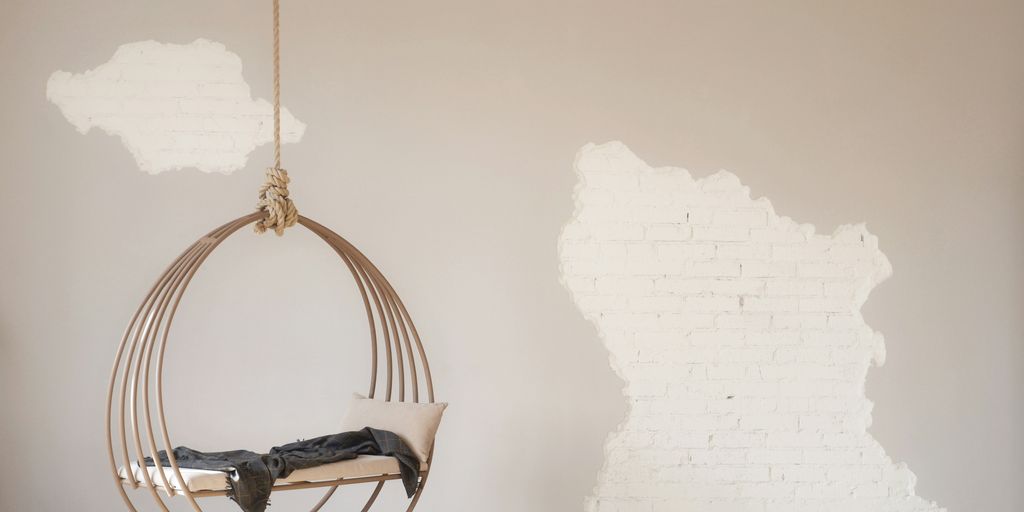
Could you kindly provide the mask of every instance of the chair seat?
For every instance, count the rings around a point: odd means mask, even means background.
[[[363,455],[356,458],[304,469],[295,470],[286,478],[278,479],[274,485],[305,482],[321,482],[343,479],[400,474],[400,468],[396,458],[385,456]],[[206,491],[221,491],[227,489],[227,474],[219,471],[181,468],[181,474],[189,490],[193,492]],[[183,489],[172,468],[164,467],[164,473],[172,488],[179,491]],[[163,482],[160,478],[157,467],[145,466],[156,488],[164,488]],[[143,469],[133,462],[131,466],[135,477],[142,486],[146,485]],[[128,481],[128,475],[123,465],[119,470],[119,475],[123,481]],[[424,462],[421,466],[421,471],[427,471],[427,466]]]

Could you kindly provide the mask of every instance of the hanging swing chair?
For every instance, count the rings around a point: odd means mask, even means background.
[[[434,404],[434,391],[426,353],[410,315],[393,287],[374,264],[347,240],[317,222],[299,215],[287,193],[288,175],[280,166],[279,1],[274,0],[274,72],[275,166],[267,170],[267,181],[260,190],[259,210],[219,226],[193,243],[161,274],[132,317],[118,346],[108,387],[106,431],[110,469],[119,493],[130,511],[137,510],[127,491],[145,489],[162,511],[170,511],[164,499],[182,495],[196,512],[202,512],[198,498],[228,495],[225,473],[180,467],[174,453],[164,408],[164,365],[172,321],[190,281],[209,256],[226,238],[251,223],[259,234],[270,229],[280,236],[286,228],[299,223],[327,243],[351,274],[360,293],[369,325],[371,351],[368,398],[382,398],[386,403]],[[363,455],[356,458],[297,471],[273,483],[273,491],[319,488],[330,488],[310,511],[319,511],[340,486],[376,483],[362,511],[370,510],[387,481],[401,479],[398,463],[391,457]],[[406,510],[411,511],[416,507],[429,474],[433,453],[432,440],[426,460],[421,461],[419,482]],[[161,450],[166,451],[169,466],[157,468],[145,466],[146,457],[157,459]]]

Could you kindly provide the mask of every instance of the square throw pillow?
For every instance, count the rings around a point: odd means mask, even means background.
[[[427,462],[439,424],[447,403],[424,403],[387,401],[367,398],[354,393],[342,425],[342,431],[353,431],[368,427],[394,432],[405,441],[422,462]]]

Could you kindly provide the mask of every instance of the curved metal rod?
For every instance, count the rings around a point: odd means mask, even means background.
[[[358,260],[353,260],[350,255],[345,252],[344,248],[335,244],[332,237],[333,233],[325,227],[300,216],[299,223],[324,240],[358,276],[356,279],[357,283],[365,283],[367,289],[370,293],[379,316],[375,318],[373,333],[376,332],[376,321],[381,322],[381,332],[384,338],[383,343],[385,349],[387,378],[386,382],[385,399],[390,400],[392,392],[393,370],[393,357],[389,332],[385,323],[384,311],[377,283],[373,281]],[[377,369],[375,364],[373,372]]]
[[[379,302],[377,298],[376,291],[371,283],[364,284],[365,273],[361,267],[357,269],[349,257],[331,242],[325,233],[310,229],[329,245],[338,254],[349,270],[358,287],[364,303],[364,307],[368,318],[371,340],[371,381],[367,397],[373,399],[376,386],[378,361],[377,352],[377,339],[376,322],[370,304],[367,292],[369,286],[379,309]],[[335,486],[330,488],[310,512],[318,512],[330,499],[339,487]],[[389,364],[391,355],[389,350],[388,355]],[[390,363],[388,369],[390,379]]]
[[[146,337],[144,346],[145,358],[145,379],[143,383],[143,392],[144,412],[147,436],[149,441],[150,455],[153,459],[159,476],[169,498],[175,495],[174,487],[168,482],[166,473],[160,465],[155,462],[159,460],[159,451],[153,429],[151,409],[150,391],[152,354],[159,330],[159,326],[163,319],[171,295],[167,293],[161,299],[161,305],[156,320],[156,327]],[[180,272],[174,277],[171,290],[176,289],[186,274]],[[133,400],[133,408],[132,417],[135,425],[139,425],[135,409],[137,405]],[[195,263],[200,254],[196,254],[188,260],[190,265]],[[136,443],[138,444],[138,432],[136,427]],[[148,469],[143,473],[148,475]],[[137,364],[136,373],[140,365]],[[179,480],[183,486],[185,484]]]
[[[375,275],[375,281],[379,284],[388,300],[389,305],[393,308],[395,316],[400,324],[403,335],[402,339],[406,344],[409,361],[411,377],[414,383],[414,401],[419,403],[418,382],[418,376],[416,370],[415,359],[409,341],[409,332],[413,334],[412,338],[421,356],[425,374],[425,382],[428,388],[430,397],[429,402],[433,403],[433,393],[432,382],[429,377],[429,368],[423,349],[413,322],[397,294],[378,269],[367,260],[365,261],[371,267],[369,271]],[[405,330],[408,325],[409,331]]]
[[[375,488],[373,492],[367,502],[362,509],[362,512],[368,512],[378,497],[386,481],[380,481]]]
[[[416,491],[406,511],[407,512],[412,512],[417,505],[420,499],[428,478],[431,472],[430,469],[435,446],[431,446],[427,462],[428,468],[428,472],[422,476]]]
[[[347,240],[312,220],[301,216],[299,221],[306,226],[315,225],[333,234],[337,241],[345,251],[353,255],[360,261],[365,263],[367,267],[394,296],[408,323],[423,364],[424,374],[424,380],[427,385],[430,403],[434,403],[434,395],[431,374],[428,361],[418,332],[404,304],[393,287],[376,266],[357,248]]]
[[[382,290],[380,285],[366,269],[356,260],[357,266],[367,280],[371,283],[376,295],[381,299],[378,303],[378,309],[381,316],[380,321],[382,325],[382,329],[385,333],[385,342],[389,343],[388,348],[389,353],[393,350],[395,356],[394,359],[397,364],[397,372],[393,372],[398,378],[398,401],[404,401],[405,393],[405,387],[403,357],[398,332],[393,315],[392,309],[386,293]],[[392,399],[391,389],[392,370],[389,359],[388,377],[389,376],[388,392],[386,396],[387,402]]]
[[[119,492],[129,509],[135,512],[135,508],[124,489],[119,473],[114,454],[112,425],[113,413],[113,397],[122,360],[129,337],[148,300],[161,284],[162,280],[158,280],[151,288],[146,298],[133,315],[125,331],[118,348],[109,382],[106,409],[107,420],[106,425],[106,431],[108,450],[108,459],[115,484]],[[126,478],[134,488],[138,486],[134,473],[131,469],[126,447],[124,447]],[[180,261],[184,259],[194,248],[196,244],[193,244],[169,265],[165,271],[165,275],[178,266]],[[124,437],[123,409],[122,410],[120,428],[122,442]]]
[[[318,512],[336,492],[341,485],[335,485],[329,489],[321,499],[309,512]],[[380,480],[366,503],[362,509],[362,512],[367,512],[372,506],[384,485],[385,480]]]
[[[332,246],[337,245],[338,250],[349,254],[358,262],[362,264],[373,280],[385,291],[384,295],[394,299],[411,332],[424,369],[424,382],[428,388],[429,402],[433,403],[434,399],[433,386],[428,362],[420,338],[413,322],[398,294],[376,266],[360,251],[355,246],[339,235],[310,219],[300,216],[300,223],[316,232],[322,230],[332,235],[333,241],[328,241]],[[410,352],[409,359],[414,365],[414,359]]]
[[[159,454],[153,422],[151,396],[156,395],[157,422],[173,476],[181,488],[175,490],[164,467],[156,473],[168,496],[183,494],[196,512],[203,512],[194,498],[201,496],[223,494],[190,490],[174,455],[166,418],[163,396],[163,371],[170,329],[184,293],[198,270],[214,250],[237,230],[261,217],[262,212],[255,212],[219,226],[191,245],[171,263],[150,290],[130,320],[118,347],[108,386],[106,431],[108,448],[108,461],[119,492],[129,510],[137,512],[124,487],[146,487],[162,511],[168,511],[149,470],[143,466],[147,450],[155,460]],[[300,216],[299,222],[327,243],[341,258],[359,289],[367,315],[371,341],[371,377],[369,397],[374,398],[378,376],[378,342],[385,346],[387,369],[386,401],[392,399],[393,383],[398,382],[398,401],[406,401],[406,367],[408,371],[414,403],[419,401],[419,375],[416,362],[417,354],[423,365],[423,380],[431,403],[434,399],[432,381],[423,346],[409,313],[392,286],[374,264],[348,241],[315,221]],[[385,479],[392,479],[385,475],[384,480],[375,477],[340,480],[319,501],[312,511],[318,512],[334,494],[337,486],[372,481],[379,482],[363,509],[368,510],[378,497]],[[112,422],[115,417],[119,418],[120,449],[126,473],[121,479],[114,453]],[[144,481],[140,482],[132,469],[125,409],[130,410],[131,440]],[[415,508],[430,470],[423,475],[408,510]],[[324,482],[284,485],[280,489],[296,489],[324,486]],[[118,414],[114,414],[113,398],[120,383]],[[151,378],[153,352],[157,353],[155,378]],[[143,420],[138,413],[140,390],[142,396]],[[427,461],[428,469],[433,456],[433,449]],[[398,365],[398,372],[393,371],[393,363]],[[147,442],[141,442],[144,430]],[[155,394],[150,384],[155,380]],[[378,337],[378,325],[383,336]]]
[[[433,381],[428,360],[417,329],[400,297],[395,293],[394,297],[405,318],[406,318],[422,364],[424,373],[424,380],[427,386],[428,394],[428,403],[435,403]],[[385,280],[388,287],[394,293],[393,287]]]
[[[379,313],[383,314],[380,298],[383,294],[379,293],[380,285],[370,279],[370,276],[366,269],[357,263],[353,263],[351,258],[336,244],[329,229],[324,226],[303,224],[331,247],[338,255],[348,268],[358,288],[370,319],[371,340],[372,344],[371,377],[370,391],[367,396],[373,399],[377,381],[377,327],[367,294],[369,288]],[[309,512],[316,512],[322,509],[337,491],[338,485],[331,487],[321,500]],[[383,479],[378,485],[364,509],[369,510],[380,493],[380,489],[385,485]],[[387,326],[383,325],[383,317],[381,329],[387,339]],[[391,358],[390,344],[387,344],[389,363]],[[388,309],[394,311],[392,302],[387,301]],[[388,365],[388,380],[390,385],[390,376],[391,366]],[[399,373],[400,371],[400,351],[399,353]],[[390,396],[390,386],[386,394]]]
[[[391,331],[398,363],[398,376],[399,396],[398,401],[405,402],[405,367],[402,346],[404,329],[400,330],[399,327],[402,321],[395,306],[392,298],[381,282],[369,270],[364,270],[375,284],[375,286],[382,297],[386,306],[384,313]],[[412,370],[412,375],[415,376],[414,362],[410,357],[410,366]],[[411,385],[414,389],[418,388],[414,378]],[[411,352],[405,352],[411,355]]]
[[[174,271],[163,279],[163,283],[149,302],[145,310],[142,323],[137,324],[131,344],[128,361],[125,367],[121,390],[121,421],[123,427],[125,406],[130,407],[130,414],[136,459],[136,463],[140,468],[146,488],[163,512],[169,512],[158,493],[151,476],[144,466],[145,453],[142,447],[137,417],[137,399],[139,384],[139,379],[145,347],[140,348],[140,340],[146,339],[155,319],[153,307],[164,302],[163,296],[168,285],[174,281],[175,277],[184,267],[180,264]],[[193,260],[197,245],[181,263],[186,266]],[[128,387],[128,378],[129,372],[133,375],[130,394],[127,398],[125,392]],[[126,454],[128,449],[128,440],[126,436],[122,436],[122,445]],[[134,473],[130,463],[125,463],[126,471]],[[137,482],[137,478],[133,475],[133,479]],[[134,373],[130,372],[134,366]]]
[[[434,397],[433,384],[428,361],[417,330],[413,321],[401,299],[390,283],[375,266],[374,269],[391,296],[401,311],[409,327],[423,366],[424,374],[424,380],[427,385],[429,397],[427,402],[434,403]],[[413,358],[410,353],[410,359],[413,360]]]
[[[430,473],[428,473],[422,477],[418,487],[406,511],[407,512],[412,512],[417,505],[421,496],[426,483]]]
[[[142,312],[151,306],[151,302],[155,296],[166,284],[168,278],[194,250],[199,244],[198,240],[178,256],[167,268],[150,290],[145,298],[136,311],[126,328],[117,352],[108,387],[106,432],[108,448],[108,457],[114,482],[126,505],[132,511],[136,510],[134,506],[124,489],[114,457],[114,452],[111,425],[113,417],[113,397],[119,370],[122,362],[130,368],[132,357],[131,352],[127,360],[122,359],[132,333],[138,328],[138,322],[142,316]],[[127,440],[125,430],[125,398],[124,389],[128,368],[122,381],[119,410],[119,431],[126,475],[126,479],[133,488],[137,488],[139,483],[131,469],[130,459],[128,455]],[[131,351],[134,351],[135,339],[132,339],[132,346]]]
[[[364,269],[338,248],[331,244],[328,238],[323,238],[353,272],[354,279],[364,292],[368,291],[373,301],[373,307],[377,309],[378,315],[374,315],[372,310],[368,310],[368,315],[371,319],[371,336],[374,342],[373,355],[376,356],[378,339],[377,334],[377,322],[381,322],[380,329],[383,334],[383,343],[385,347],[385,370],[387,379],[385,388],[385,396],[390,397],[393,372],[393,357],[391,347],[387,339],[389,335],[383,322],[383,311],[379,294],[376,285],[368,278]],[[371,386],[367,398],[374,398],[378,368],[377,358],[375,357],[371,362]]]
[[[152,343],[156,330],[151,327],[160,325],[169,297],[166,293],[158,294],[154,302],[158,308],[149,314],[146,321],[137,332],[134,343],[142,342],[135,365],[130,397],[130,417],[132,425],[134,445],[137,456],[137,461],[148,489],[158,503],[162,510],[169,512],[163,501],[159,496],[150,473],[146,467],[144,460],[146,456],[142,445],[139,426],[137,393],[139,389],[141,372],[143,368],[143,360],[147,361],[145,365],[146,370],[143,395],[146,403],[146,415],[149,416],[148,401],[149,364],[148,360],[152,347]],[[163,470],[157,472],[169,496],[173,496],[173,488],[168,482]],[[183,275],[180,268],[175,271],[170,282],[171,290],[175,288]],[[152,439],[152,432],[148,432],[148,438],[152,447],[150,454],[155,460],[159,460],[155,443]],[[193,264],[199,253],[194,253],[185,260],[187,266]]]
[[[314,231],[323,240],[329,244],[334,251],[338,254],[349,270],[360,292],[364,305],[365,310],[369,323],[369,329],[371,341],[371,369],[370,384],[368,394],[368,398],[373,398],[376,389],[378,358],[378,345],[377,332],[375,318],[372,311],[366,287],[360,274],[356,269],[351,260],[325,237]]]
[[[329,500],[333,496],[337,490],[339,486],[334,486],[329,489],[321,499],[309,512],[318,512]]]
[[[417,370],[411,344],[409,338],[409,333],[406,327],[406,323],[396,303],[393,294],[387,292],[389,308],[392,310],[392,315],[397,321],[401,333],[398,338],[404,343],[406,354],[408,354],[409,360],[408,369],[409,369],[411,385],[413,394],[413,402],[419,402],[419,391]]]
[[[185,262],[187,258],[174,267],[173,271],[161,276],[156,289],[144,301],[140,319],[142,323],[136,322],[131,326],[130,339],[127,356],[120,381],[119,406],[119,430],[122,442],[122,456],[125,467],[130,470],[131,460],[128,450],[128,436],[125,423],[125,415],[128,402],[128,388],[130,381],[129,376],[134,365],[139,337],[139,332],[145,324],[151,321],[151,314],[152,308],[160,295],[172,279],[173,273],[178,271]],[[137,478],[132,474],[133,488],[138,486]],[[132,394],[137,391],[133,387]]]
[[[342,478],[337,480],[321,481],[312,481],[285,483],[275,483],[271,489],[274,491],[281,491],[318,488],[327,488],[335,486],[346,486],[367,483],[375,483],[384,480],[399,480],[403,477],[398,473],[364,477]],[[199,498],[218,496],[219,497],[224,497],[228,495],[228,490],[208,490],[194,491],[193,495]]]
[[[369,290],[378,314],[377,320],[380,322],[386,358],[386,379],[385,400],[390,401],[392,396],[393,370],[393,361],[396,356],[400,365],[401,351],[393,357],[391,334],[387,328],[385,310],[383,304],[386,299],[383,293],[379,291],[379,284],[374,280],[364,267],[362,262],[354,258],[345,251],[345,247],[336,243],[337,235],[325,227],[300,215],[299,223],[317,235],[332,247],[335,251],[350,268],[354,267],[358,275],[357,282],[365,282],[367,290]],[[368,396],[373,399],[373,394]]]
[[[238,219],[232,223],[206,244],[199,258],[191,264],[185,278],[175,290],[176,294],[161,338],[158,355],[156,380],[157,384],[157,411],[166,453],[174,475],[181,484],[181,489],[185,497],[196,512],[202,512],[201,508],[196,501],[183,476],[174,454],[167,427],[163,397],[163,375],[164,359],[169,330],[181,299],[188,285],[198,269],[215,248],[229,236],[240,228],[253,222],[263,214],[258,212]]]
[[[392,395],[394,375],[393,368],[394,360],[396,356],[392,350],[391,335],[387,328],[382,299],[382,295],[378,290],[378,286],[369,276],[366,271],[357,261],[353,261],[349,255],[344,253],[342,249],[335,246],[331,243],[329,238],[324,238],[336,251],[344,261],[353,264],[359,277],[357,281],[364,282],[370,294],[377,312],[374,323],[379,322],[382,336],[382,343],[385,348],[386,376],[385,389],[385,400],[390,400]]]

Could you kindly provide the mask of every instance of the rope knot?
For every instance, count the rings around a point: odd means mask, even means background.
[[[257,208],[266,215],[255,224],[255,231],[259,234],[271,229],[279,236],[283,234],[284,229],[295,224],[298,219],[298,213],[293,201],[289,198],[288,184],[290,180],[287,171],[278,167],[267,168],[265,183],[260,187]]]

